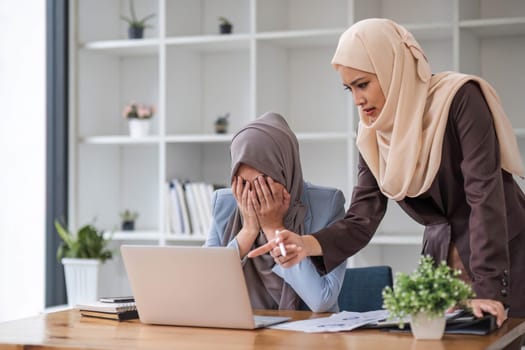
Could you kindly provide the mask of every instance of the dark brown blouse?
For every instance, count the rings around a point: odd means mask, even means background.
[[[443,143],[442,160],[437,176],[427,192],[415,198],[406,197],[398,203],[409,216],[419,223],[426,226],[423,241],[422,253],[431,255],[437,261],[445,260],[457,267],[463,265],[466,273],[478,298],[496,299],[510,307],[508,316],[525,317],[525,196],[510,174],[501,169],[499,147],[490,111],[477,84],[469,81],[458,91],[451,106]],[[323,249],[324,256],[311,258],[320,271],[329,271],[360,250],[370,241],[386,211],[387,199],[381,192],[374,177],[361,156],[358,165],[358,180],[353,192],[351,204],[344,219],[314,234]]]

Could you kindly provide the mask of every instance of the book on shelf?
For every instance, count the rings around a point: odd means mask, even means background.
[[[181,204],[179,200],[176,187],[179,185],[176,180],[172,180],[169,184],[169,208],[168,212],[170,213],[170,231],[176,233],[180,234],[184,232],[182,216]]]
[[[84,310],[79,310],[82,316],[108,319],[121,321],[134,319],[138,319],[139,317],[137,310],[132,310],[120,312],[104,312]]]
[[[193,232],[192,233],[200,232],[201,228],[200,223],[200,218],[197,205],[196,198],[194,197],[194,193],[191,187],[191,183],[185,183],[184,186],[185,194],[187,201],[190,221]]]
[[[192,229],[189,218],[187,201],[186,199],[185,192],[183,186],[181,182],[177,180],[177,185],[175,188],[180,205],[182,216],[183,228],[183,232],[186,234],[191,234],[192,230]]]
[[[165,191],[166,225],[170,232],[177,234],[195,235],[206,236],[212,221],[211,202],[212,194],[215,189],[225,187],[221,185],[213,185],[208,183],[196,181],[185,181],[175,178],[166,183]]]

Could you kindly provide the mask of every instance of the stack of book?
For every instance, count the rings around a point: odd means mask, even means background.
[[[170,232],[177,234],[199,236],[206,237],[212,220],[211,199],[215,187],[210,184],[202,182],[183,182],[178,179],[173,179],[167,184],[166,189],[167,222]]]
[[[115,299],[109,298],[104,301],[100,301],[78,304],[76,306],[79,310],[82,316],[94,317],[117,320],[120,321],[139,318],[135,303],[134,301],[128,301],[124,302],[116,301],[109,301]],[[101,300],[105,300],[102,297]]]

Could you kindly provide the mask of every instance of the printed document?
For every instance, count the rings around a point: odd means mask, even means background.
[[[388,311],[384,310],[373,310],[375,311],[363,312],[353,312],[343,311],[332,315],[328,317],[324,317],[299,321],[290,322],[269,327],[273,329],[300,331],[309,333],[324,332],[332,332],[349,331],[371,323],[376,323],[387,318],[388,316]]]

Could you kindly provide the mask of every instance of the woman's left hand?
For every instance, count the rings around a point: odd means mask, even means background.
[[[254,181],[254,191],[251,192],[253,204],[256,212],[259,223],[267,238],[267,240],[271,240],[275,238],[276,230],[282,230],[284,227],[283,220],[288,210],[290,203],[290,196],[282,184],[275,182],[272,178],[260,176]]]
[[[485,312],[496,316],[497,324],[499,328],[507,318],[506,312],[502,303],[496,300],[488,299],[472,299],[468,304],[472,309],[473,314],[477,317],[483,317],[483,312]]]

